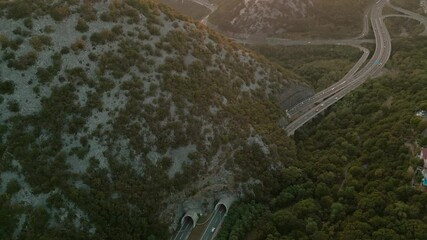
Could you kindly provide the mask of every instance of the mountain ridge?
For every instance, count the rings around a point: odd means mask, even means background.
[[[1,108],[0,154],[3,160],[0,168],[2,212],[10,221],[1,228],[6,236],[46,237],[51,238],[66,235],[72,238],[103,238],[132,239],[167,238],[169,225],[178,220],[180,206],[185,200],[195,198],[207,208],[219,193],[242,193],[249,190],[252,181],[263,181],[267,168],[284,166],[286,160],[295,156],[293,143],[286,135],[282,127],[286,124],[286,117],[276,99],[281,91],[297,86],[308,86],[292,75],[198,23],[194,22],[153,1],[87,1],[67,0],[48,4],[44,1],[15,1],[1,4],[1,26],[0,42],[2,49],[0,66]],[[263,160],[242,161],[248,148],[253,149]],[[258,166],[262,169],[252,168],[246,171],[246,166]]]

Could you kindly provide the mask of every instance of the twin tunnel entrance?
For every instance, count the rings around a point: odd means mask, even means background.
[[[196,225],[199,218],[199,214],[200,212],[196,210],[190,210],[185,213],[181,220],[181,224],[182,226],[187,225],[191,225],[193,229]],[[227,198],[223,198],[215,205],[214,212],[218,211],[221,212],[225,212],[225,216],[227,214],[230,207],[234,200],[234,198],[232,197],[225,197]]]

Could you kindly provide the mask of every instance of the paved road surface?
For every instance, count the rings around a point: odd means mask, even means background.
[[[365,43],[373,43],[376,41],[372,39],[344,39],[340,40],[332,39],[307,40],[295,40],[279,38],[266,38],[266,40],[267,44],[274,45],[282,45],[286,46],[301,45],[357,45]]]
[[[188,239],[189,235],[190,235],[193,228],[193,222],[191,220],[187,219],[181,227],[174,239],[175,240],[184,240]]]
[[[201,239],[204,240],[210,240],[214,239],[214,238],[218,232],[221,225],[226,215],[226,212],[224,208],[223,207],[219,207],[218,210],[215,210],[214,214],[209,223]]]
[[[351,80],[359,69],[366,61],[369,56],[370,52],[369,50],[363,47],[357,46],[353,46],[359,48],[363,53],[362,57],[359,60],[342,79],[325,89],[311,97],[299,103],[287,111],[289,117],[292,119],[297,116],[313,107],[313,105],[320,102],[324,99],[334,94],[338,91],[346,87],[346,83]]]
[[[354,74],[351,78],[340,86],[342,87],[333,89],[333,94],[327,94],[331,96],[322,100],[317,106],[313,106],[307,111],[288,125],[286,129],[289,135],[293,135],[295,131],[305,123],[313,118],[318,114],[345,96],[345,95],[359,86],[367,79],[377,75],[389,58],[391,53],[391,39],[382,17],[382,10],[387,0],[379,0],[372,8],[370,15],[371,22],[373,31],[375,36],[376,46],[375,52],[369,62],[358,72]]]

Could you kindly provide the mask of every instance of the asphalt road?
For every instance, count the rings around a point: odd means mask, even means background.
[[[192,231],[193,227],[193,222],[191,220],[187,219],[181,227],[178,232],[174,239],[175,240],[184,240],[188,239],[188,238]]]
[[[366,65],[343,83],[344,80],[340,80],[341,84],[339,87],[331,88],[332,92],[330,92],[321,100],[316,102],[319,104],[310,107],[309,110],[302,114],[287,126],[286,130],[289,135],[293,135],[296,129],[297,129],[343,97],[350,92],[362,84],[367,79],[370,77],[376,76],[388,60],[391,53],[391,39],[382,17],[382,11],[387,0],[379,0],[372,7],[370,14],[370,18],[375,38],[376,48],[372,57]],[[300,112],[299,108],[294,110]]]
[[[279,38],[266,38],[266,40],[267,44],[272,45],[282,45],[286,46],[303,45],[357,45],[365,43],[373,43],[376,42],[372,39],[344,39],[340,40],[334,39],[329,39],[307,40],[294,40]]]
[[[219,207],[218,210],[215,210],[214,214],[209,223],[201,239],[204,240],[210,240],[214,239],[214,238],[218,232],[219,229],[226,215],[226,212],[224,208],[223,207]]]
[[[369,56],[370,52],[368,49],[358,46],[353,46],[359,48],[363,53],[362,57],[359,60],[342,79],[325,89],[311,97],[299,103],[287,111],[288,115],[291,119],[296,117],[301,114],[313,107],[316,103],[320,103],[324,99],[331,96],[340,90],[346,87],[346,83],[352,79],[361,66],[365,63]]]

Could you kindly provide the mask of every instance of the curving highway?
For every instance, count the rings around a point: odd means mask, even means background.
[[[313,104],[319,104],[324,99],[333,95],[338,91],[341,90],[347,86],[347,82],[351,80],[362,65],[365,63],[369,56],[370,52],[369,50],[363,47],[357,46],[353,46],[360,49],[363,53],[362,57],[359,60],[342,79],[325,89],[311,97],[299,103],[291,108],[292,109],[287,110],[287,115],[292,119],[296,117],[310,108],[313,107]]]
[[[296,130],[297,129],[336,102],[353,90],[362,84],[365,80],[378,74],[390,57],[391,51],[391,39],[382,17],[382,11],[387,1],[385,0],[378,0],[375,5],[372,6],[370,13],[370,19],[375,38],[376,49],[372,57],[366,65],[359,71],[352,75],[347,74],[347,80],[342,79],[337,84],[341,84],[337,87],[330,87],[326,94],[321,96],[322,92],[315,95],[316,101],[293,109],[294,112],[300,112],[301,115],[288,125],[286,129],[288,135],[293,135]],[[301,114],[303,109],[310,109]],[[307,105],[311,105],[308,108]]]

